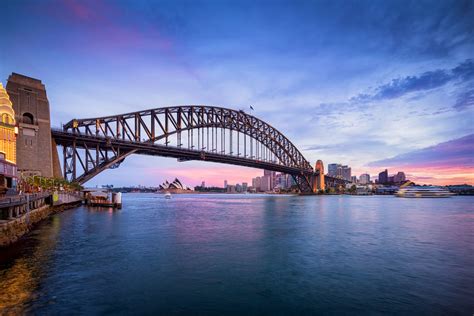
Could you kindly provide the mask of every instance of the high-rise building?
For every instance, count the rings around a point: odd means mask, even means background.
[[[252,186],[257,192],[260,191],[261,183],[261,177],[257,177],[252,179]]]
[[[406,177],[404,173],[405,172],[399,172],[395,175],[394,176],[394,181],[392,182],[397,183],[402,183],[406,181]]]
[[[369,184],[370,182],[370,175],[365,173],[366,174],[361,174],[359,178],[359,183],[362,184]]]
[[[275,186],[276,176],[276,172],[274,171],[264,170],[264,177],[268,177],[270,182],[270,189],[266,191],[272,190]]]
[[[348,181],[351,181],[351,168],[349,166],[345,165],[340,167],[340,176],[343,180],[344,179]]]
[[[264,175],[262,178],[261,176],[260,191],[265,192],[270,191],[273,189],[271,185],[272,183],[272,179],[270,175]]]
[[[224,180],[224,188],[227,189],[228,185],[228,184],[227,180]]]
[[[350,166],[333,163],[328,165],[328,176],[334,177],[347,180],[347,181],[351,181],[351,170]]]
[[[205,181],[202,181],[201,186],[203,189],[205,186]]]
[[[286,189],[288,186],[287,179],[288,177],[289,176],[283,173],[280,173],[276,175],[275,183],[275,187],[277,187],[281,189]]]
[[[243,182],[242,185],[242,190],[243,192],[247,192],[248,188],[248,183],[247,182]]]
[[[289,175],[287,175],[287,184],[288,188],[290,188],[297,185],[297,184],[293,176]]]
[[[336,177],[337,175],[338,166],[340,166],[340,164],[332,163],[333,164],[328,164],[328,171],[327,175],[332,177]]]
[[[388,177],[388,171],[386,168],[385,170],[379,173],[378,179],[378,183],[381,184],[387,184],[389,180]]]
[[[357,177],[355,176],[351,176],[351,182],[355,184],[356,182],[357,184]]]

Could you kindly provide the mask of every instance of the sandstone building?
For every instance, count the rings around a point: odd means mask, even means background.
[[[15,119],[18,125],[18,129],[17,142],[16,146],[18,171],[24,176],[39,175],[47,177],[61,177],[59,162],[56,148],[51,137],[50,111],[45,86],[40,80],[14,73],[9,76],[6,88],[11,100],[15,114]],[[55,168],[53,168],[53,156],[55,159]]]
[[[16,133],[17,129],[15,125],[15,114],[9,97],[1,82],[0,83],[0,195],[2,195],[8,190],[16,187],[17,174],[16,161]]]

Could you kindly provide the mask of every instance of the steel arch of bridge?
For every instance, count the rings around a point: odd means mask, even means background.
[[[245,112],[221,107],[198,105],[159,108],[105,117],[72,120],[63,126],[63,130],[52,130],[52,134],[57,144],[63,146],[63,160],[64,176],[67,180],[83,183],[108,168],[116,168],[130,154],[142,154],[172,157],[182,160],[204,160],[272,170],[291,174],[295,179],[301,191],[313,192],[313,179],[316,174],[311,165],[294,145],[280,132],[269,124]]]

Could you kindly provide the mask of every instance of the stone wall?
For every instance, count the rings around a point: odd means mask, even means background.
[[[53,208],[47,205],[32,211],[20,217],[0,225],[0,247],[4,247],[17,241],[21,237],[28,232],[29,232],[33,225],[46,218],[52,213]]]
[[[62,201],[59,203],[55,203],[55,206],[46,205],[31,211],[19,217],[0,224],[0,248],[5,247],[14,243],[32,229],[34,225],[47,218],[52,214],[78,205],[82,203],[82,199],[79,195],[63,193],[61,195]]]

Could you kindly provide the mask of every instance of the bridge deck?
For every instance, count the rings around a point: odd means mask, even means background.
[[[52,129],[52,136],[58,145],[68,146],[74,141],[77,147],[97,148],[98,147],[105,149],[112,147],[119,147],[122,153],[132,152],[138,154],[157,156],[170,157],[185,160],[196,160],[230,164],[254,168],[269,170],[294,175],[314,175],[314,170],[303,170],[271,162],[247,158],[240,156],[216,153],[198,150],[141,142],[135,142],[127,140],[118,140],[114,138],[108,138],[100,136],[93,136],[73,133]]]

